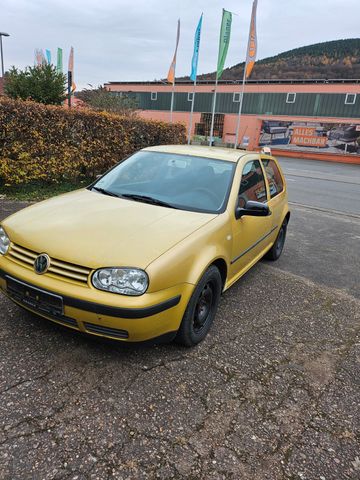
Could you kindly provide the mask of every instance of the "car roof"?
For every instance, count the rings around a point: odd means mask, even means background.
[[[203,146],[191,145],[159,145],[161,146],[156,146],[144,148],[142,151],[152,151],[164,153],[170,153],[182,155],[189,155],[215,159],[228,161],[232,162],[236,162],[242,157],[249,154],[260,154],[257,152],[253,152],[249,151],[218,147]]]

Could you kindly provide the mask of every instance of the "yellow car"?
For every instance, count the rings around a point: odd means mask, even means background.
[[[283,249],[289,216],[286,185],[277,160],[271,156],[224,148],[189,146],[157,146],[143,149],[117,165],[87,188],[59,196],[29,207],[7,218],[0,226],[0,286],[2,291],[16,303],[36,314],[78,331],[128,342],[175,339],[183,345],[192,346],[204,339],[213,322],[221,295],[264,255],[273,260],[279,258]]]

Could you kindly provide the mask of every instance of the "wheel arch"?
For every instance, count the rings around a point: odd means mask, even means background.
[[[228,267],[226,262],[225,259],[221,258],[218,258],[212,262],[207,268],[209,268],[209,266],[213,265],[217,267],[220,273],[222,281],[222,290],[223,290],[226,283],[227,275],[228,271]]]

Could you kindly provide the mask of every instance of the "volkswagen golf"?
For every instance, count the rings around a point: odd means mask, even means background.
[[[230,149],[182,145],[149,147],[138,152],[118,164],[88,187],[35,204],[5,219],[0,226],[0,290],[17,304],[36,314],[70,328],[93,335],[130,342],[175,340],[186,346],[194,346],[205,338],[214,320],[221,295],[263,257],[276,261],[282,253],[290,214],[288,206],[286,183],[277,160],[273,156]]]

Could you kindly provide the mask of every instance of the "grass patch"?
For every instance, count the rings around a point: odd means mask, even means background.
[[[93,181],[89,179],[85,179],[76,183],[70,182],[64,182],[56,184],[36,183],[32,183],[24,185],[10,186],[0,186],[0,196],[5,196],[6,199],[12,199],[22,201],[39,201],[68,192],[88,186]]]

